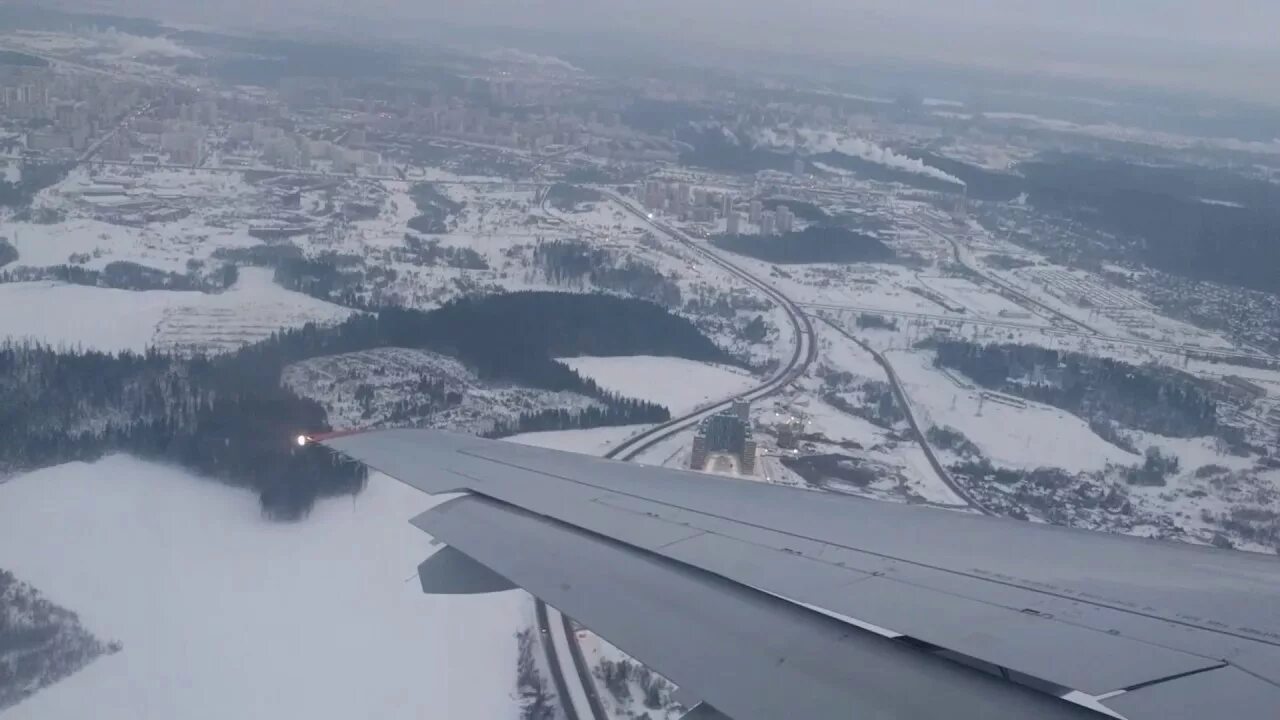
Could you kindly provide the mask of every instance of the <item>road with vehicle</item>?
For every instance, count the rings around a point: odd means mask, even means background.
[[[727,409],[737,400],[761,400],[779,392],[804,375],[817,356],[817,346],[811,320],[794,301],[768,283],[673,227],[655,220],[612,192],[604,191],[605,195],[673,241],[681,243],[700,256],[729,272],[779,305],[787,315],[794,339],[792,352],[785,364],[758,385],[749,390],[703,406],[632,436],[606,453],[605,458],[630,461],[655,445],[691,428],[704,418]],[[578,640],[577,630],[571,619],[548,608],[541,600],[537,600],[537,615],[540,632],[544,638],[553,680],[568,720],[611,720],[601,701],[594,677]],[[572,663],[571,672],[565,672],[564,657],[555,648],[567,645]],[[581,707],[574,699],[586,696],[586,707]]]

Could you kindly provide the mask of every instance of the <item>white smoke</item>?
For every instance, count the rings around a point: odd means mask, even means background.
[[[793,149],[794,143],[792,130],[778,130],[770,128],[757,128],[752,130],[752,139],[757,147],[763,146],[767,148],[789,152]]]
[[[487,57],[492,60],[520,65],[548,67],[578,74],[585,74],[582,69],[558,57],[527,52],[513,48],[503,48],[488,53]]]
[[[789,130],[764,129],[756,133],[757,144],[792,152],[798,140],[800,151],[813,154],[835,151],[870,162],[903,171],[926,176],[949,183],[964,186],[964,181],[950,174],[926,164],[921,160],[905,156],[865,139],[823,131],[805,129]]]
[[[889,149],[859,138],[843,138],[837,142],[834,149],[839,152],[892,168],[926,176],[946,182],[964,186],[964,182],[958,178],[937,168],[927,165],[921,160],[901,155]]]
[[[127,57],[148,58],[160,57],[169,58],[201,58],[201,55],[166,37],[144,37],[118,31],[112,28],[95,35],[95,39],[118,55]]]

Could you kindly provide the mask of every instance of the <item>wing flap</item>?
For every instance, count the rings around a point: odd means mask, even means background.
[[[511,582],[452,547],[444,547],[437,551],[418,566],[418,576],[424,593],[442,595],[461,595],[484,594],[511,590],[517,588]]]
[[[678,684],[694,687],[705,701],[735,720],[773,720],[780,717],[849,718],[919,718],[940,716],[994,720],[1034,717],[1046,720],[1096,718],[1091,711],[849,626],[774,597],[604,537],[484,497],[469,495],[447,502],[415,518],[412,523],[565,612],[644,663],[658,669]]]
[[[1280,715],[1280,688],[1236,668],[1226,667],[1192,675],[1136,689],[1105,700],[1104,704],[1129,718],[1150,718],[1162,720],[1204,720],[1208,718],[1232,718],[1251,719],[1274,718]]]
[[[884,571],[870,574],[712,533],[706,533],[658,549],[662,555],[801,603],[817,605],[829,611],[921,640],[1000,667],[1011,668],[1051,683],[1097,695],[1154,680],[1224,665],[1220,660],[1180,652],[1085,627],[1062,623],[1046,613],[1024,611],[1023,607],[979,601],[954,592],[942,592],[928,586],[928,578],[918,568],[888,565]]]

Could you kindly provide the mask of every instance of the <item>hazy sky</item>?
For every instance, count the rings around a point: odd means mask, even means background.
[[[1075,77],[1124,80],[1274,101],[1280,100],[1280,4],[1272,0],[806,0],[446,0],[83,0],[65,0],[63,4],[112,5],[141,14],[241,25],[331,27],[393,33],[405,40],[413,33],[413,20],[443,19],[462,24],[570,30],[668,40],[673,47],[696,42],[701,48],[744,47],[850,55],[868,54],[961,63],[1012,70],[1048,71]]]

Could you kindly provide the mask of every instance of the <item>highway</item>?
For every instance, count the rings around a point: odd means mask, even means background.
[[[536,603],[536,619],[551,671],[557,697],[562,699],[559,704],[568,720],[580,720],[575,703],[562,700],[571,697],[569,688],[563,674],[560,670],[560,660],[558,650],[550,632],[552,626],[549,616],[549,608],[539,599]]]
[[[669,238],[685,245],[699,255],[730,272],[749,285],[756,288],[783,308],[792,327],[795,340],[793,351],[786,364],[757,386],[747,391],[700,407],[690,412],[632,436],[605,454],[606,458],[630,461],[658,443],[692,427],[706,417],[729,408],[736,399],[761,400],[783,390],[805,373],[817,356],[817,346],[811,319],[789,298],[769,284],[693,240],[675,228],[655,222],[644,213],[611,192],[604,192],[607,196]],[[567,616],[559,615],[560,623],[552,622],[547,606],[540,600],[536,600],[536,614],[556,689],[566,716],[570,720],[610,720],[601,700],[589,665],[582,651],[572,622]],[[555,646],[567,644],[576,678],[565,678],[562,663],[563,659]],[[585,695],[587,708],[575,706],[573,698]],[[582,692],[570,687],[571,681],[580,684]]]
[[[107,141],[119,132],[134,118],[149,110],[152,106],[148,104],[140,108],[132,108],[121,115],[111,129],[100,137],[77,158],[76,164],[80,165],[90,161],[93,157]]]
[[[1185,355],[1194,359],[1244,359],[1256,361],[1276,361],[1273,357],[1260,354],[1151,340],[1064,329],[1056,327],[987,319],[966,315],[944,315],[840,304],[801,302],[802,307],[823,310],[846,311],[957,324],[967,324],[1041,333],[1054,336],[1078,338],[1100,342],[1117,344]]]
[[[924,452],[927,460],[937,476],[948,488],[970,506],[986,514],[994,514],[986,508],[963,486],[956,482],[936,455],[925,433],[916,418],[905,390],[892,366],[882,354],[863,341],[857,338],[827,318],[819,318],[826,324],[841,335],[855,343],[872,355],[875,361],[884,371],[891,385],[892,390]]]
[[[922,230],[949,243],[956,262],[978,278],[996,287],[1005,295],[1028,309],[1034,308],[1063,322],[1079,327],[1081,331],[1060,330],[1044,331],[1084,337],[1096,337],[1108,341],[1171,351],[1189,355],[1235,358],[1259,359],[1275,362],[1277,358],[1260,352],[1254,353],[1200,348],[1196,346],[1111,336],[1046,304],[995,276],[980,269],[976,264],[972,263],[959,243],[941,228],[918,217],[915,224]]]
[[[1001,290],[1004,294],[1025,307],[1035,308],[1041,312],[1093,335],[1102,335],[1100,331],[1032,297],[994,276],[983,272],[976,265],[969,263],[958,242],[943,230],[923,220],[917,219],[916,223],[919,228],[949,243],[953,251],[955,261],[969,272]]]

